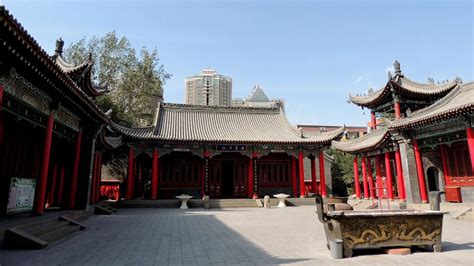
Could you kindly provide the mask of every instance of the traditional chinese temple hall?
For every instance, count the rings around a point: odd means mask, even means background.
[[[159,103],[156,109],[153,125],[147,128],[126,128],[112,123],[111,129],[117,136],[104,138],[120,149],[128,148],[128,169],[126,198],[130,199],[138,197],[155,199],[172,197],[185,193],[193,195],[196,199],[206,195],[212,198],[255,198],[277,193],[284,192],[296,197],[305,197],[308,193],[319,193],[327,195],[326,175],[324,150],[330,146],[331,141],[339,138],[345,132],[342,127],[333,131],[307,136],[290,125],[281,108],[223,107]],[[308,157],[311,168],[309,188],[305,184],[304,159]],[[143,186],[145,181],[150,181],[150,187]]]

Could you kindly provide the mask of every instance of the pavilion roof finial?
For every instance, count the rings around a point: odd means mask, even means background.
[[[64,42],[61,37],[56,40],[56,45],[55,54],[61,56],[62,56],[64,44]]]
[[[400,64],[398,60],[395,60],[394,64],[393,64],[395,72],[395,74],[401,75],[402,71],[401,73],[401,69]]]

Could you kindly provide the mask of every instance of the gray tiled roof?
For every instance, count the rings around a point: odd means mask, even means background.
[[[195,142],[202,143],[276,143],[299,144],[328,144],[333,140],[341,136],[344,130],[342,127],[337,130],[309,137],[302,136],[300,131],[296,130],[291,126],[280,108],[225,107],[217,106],[206,106],[160,103],[158,109],[154,127],[144,128],[126,128],[113,124],[114,128],[128,138],[153,141]]]
[[[332,147],[339,150],[346,152],[353,153],[375,150],[384,145],[386,141],[390,139],[390,132],[386,129],[378,129],[371,132],[361,137],[345,142],[336,141],[332,141]]]
[[[387,121],[388,125],[388,129],[380,129],[369,133],[359,138],[346,142],[332,141],[332,147],[341,151],[354,153],[367,151],[376,150],[386,144],[386,141],[390,139],[390,130],[406,130],[429,124],[433,124],[439,121],[468,114],[474,113],[474,82],[464,84],[456,85],[454,89],[445,96],[435,103],[427,107],[414,112],[408,117],[393,122]]]
[[[390,83],[393,85],[394,89],[398,91],[402,94],[418,95],[418,97],[431,96],[441,95],[448,92],[453,89],[456,85],[460,84],[460,79],[456,78],[451,81],[445,83],[439,84],[424,84],[413,81],[403,76],[397,75],[393,80],[389,80],[386,85],[382,88],[371,93],[367,95],[361,96],[357,96],[349,95],[349,100],[353,103],[360,106],[373,107],[373,105],[376,105],[386,97],[391,95],[391,88]]]
[[[427,107],[412,113],[409,117],[398,120],[389,124],[389,129],[408,129],[446,119],[474,112],[474,82],[459,85],[448,94],[437,102]]]

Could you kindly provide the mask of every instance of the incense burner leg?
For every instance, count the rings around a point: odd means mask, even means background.
[[[347,258],[348,258],[352,257],[353,253],[353,250],[350,248],[344,247],[343,254],[344,252],[344,257]]]
[[[435,244],[431,247],[433,248],[433,252],[441,252],[442,248],[441,244]]]

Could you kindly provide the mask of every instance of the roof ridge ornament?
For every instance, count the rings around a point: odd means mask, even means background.
[[[395,74],[400,75],[398,76],[402,76],[402,74],[400,64],[398,60],[395,60],[395,61],[393,65],[395,72]]]
[[[55,54],[59,56],[62,56],[63,52],[64,42],[61,37],[56,40],[56,45]]]

